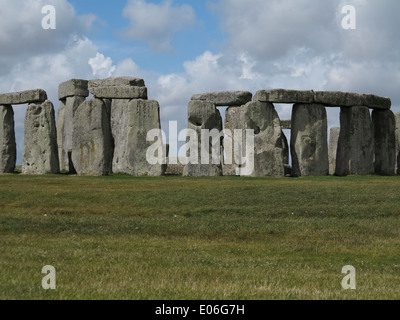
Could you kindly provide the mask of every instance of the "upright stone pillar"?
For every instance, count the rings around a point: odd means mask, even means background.
[[[105,176],[112,173],[112,164],[114,144],[111,132],[109,114],[108,116],[106,103],[100,99],[93,99],[84,101],[76,111],[73,122],[72,160],[76,171],[79,175]]]
[[[397,112],[396,114],[395,112],[396,130],[396,172],[399,176],[400,174],[400,112]]]
[[[227,150],[228,148],[232,148],[232,156],[229,160],[227,154],[225,154],[224,162],[223,167],[223,176],[240,175],[239,166],[235,161],[235,154],[239,152],[243,152],[241,147],[240,150],[235,150],[235,130],[243,130],[245,126],[244,115],[244,106],[231,106],[226,110],[224,128],[229,139],[224,139],[224,150]],[[242,133],[242,146],[244,146],[244,136]],[[225,145],[229,143],[232,145]]]
[[[374,134],[375,169],[375,173],[379,175],[390,176],[395,175],[396,157],[396,124],[395,117],[392,111],[388,110],[373,110],[372,115],[373,130]]]
[[[217,139],[211,139],[201,135],[203,134],[202,130],[208,130],[209,134],[213,130],[218,133],[222,133],[222,118],[214,103],[205,101],[195,100],[189,101],[188,112],[188,129],[192,130],[196,133],[197,137],[191,137],[191,139],[196,139],[196,141],[190,141],[193,143],[197,142],[196,150],[190,149],[188,156],[192,156],[192,161],[185,166],[183,174],[185,176],[222,176],[222,146],[221,137],[217,137]]]
[[[58,111],[57,124],[57,135],[59,152],[60,166],[60,171],[70,171],[70,173],[75,173],[73,169],[74,167],[72,163],[70,163],[71,156],[68,156],[72,149],[73,129],[73,118],[76,111],[89,95],[88,86],[88,81],[80,79],[72,79],[59,85],[59,99],[61,103]]]
[[[57,136],[55,120],[55,114],[53,104],[47,100],[41,104],[29,103],[26,113],[25,120],[24,145],[22,159],[23,164],[22,169],[23,174],[54,174],[59,173],[59,163],[57,141]]]
[[[329,173],[330,175],[334,175],[336,166],[336,160],[338,143],[340,132],[340,127],[333,127],[330,129],[329,146],[328,154],[329,158]]]
[[[11,105],[0,105],[0,173],[14,173],[16,162],[17,151],[16,150],[14,115],[13,109]]]
[[[327,137],[327,116],[325,106],[317,104],[295,104],[293,108],[292,117],[291,149],[292,161],[292,176],[323,176],[329,174],[329,167]]]
[[[271,176],[280,177],[285,175],[285,164],[287,156],[287,150],[285,150],[285,142],[280,120],[273,103],[256,101],[247,103],[244,107],[244,113],[245,129],[254,130],[254,172],[252,176],[257,177]]]
[[[160,109],[158,101],[137,99],[130,100],[124,99],[113,99],[111,107],[111,128],[115,145],[113,161],[113,173],[124,173],[136,176],[162,176],[165,172],[165,164],[159,162],[155,164],[150,163],[147,158],[147,149],[156,142],[147,141],[147,133],[154,129],[161,130],[160,120]],[[160,148],[161,155],[157,154],[151,155],[167,161],[164,148]],[[157,137],[158,141],[162,143],[161,131]]]
[[[373,161],[374,155],[373,130],[369,108],[365,107],[355,106],[356,107],[341,108],[340,119],[341,129],[339,138],[335,174],[339,176],[354,175],[366,175],[374,173],[374,165]]]

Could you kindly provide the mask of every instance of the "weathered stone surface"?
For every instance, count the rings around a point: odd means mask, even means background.
[[[291,130],[292,124],[291,125],[291,120],[281,120],[281,125],[282,129],[286,129]]]
[[[97,88],[102,87],[127,87],[125,86],[132,87],[144,87],[146,82],[142,79],[133,77],[118,77],[116,78],[110,78],[104,79],[90,80],[88,83],[88,88],[91,93]]]
[[[161,163],[153,164],[149,163],[146,154],[149,147],[155,143],[146,141],[148,131],[155,129],[161,129],[160,120],[160,108],[157,101],[149,100],[113,100],[111,108],[111,124],[112,132],[115,143],[115,147],[113,161],[113,173],[124,173],[136,176],[160,176],[164,174],[166,166]],[[166,150],[162,149],[164,154],[154,156],[159,156],[166,161]],[[161,134],[157,140],[162,141]]]
[[[316,91],[315,94],[315,103],[319,103],[327,106],[340,107],[344,107],[363,106],[374,109],[390,109],[391,105],[391,101],[389,98],[381,97],[375,95],[365,94],[353,93],[334,91]]]
[[[391,101],[389,98],[376,96],[371,94],[364,94],[344,92],[334,91],[320,91],[314,92],[313,90],[307,91],[279,89],[273,89],[271,90],[259,90],[254,97],[253,101],[258,101],[276,103],[287,103],[294,104],[298,103],[313,104],[319,104],[330,107],[343,107],[364,106],[373,109],[390,109],[391,105]]]
[[[336,159],[338,143],[340,132],[340,127],[333,127],[330,129],[329,144],[328,156],[329,158],[329,174],[334,175],[336,166]]]
[[[206,129],[211,130],[215,129],[220,132],[222,132],[222,118],[219,111],[216,109],[215,104],[205,101],[193,100],[189,102],[188,111],[188,129],[194,130],[197,134],[197,158],[193,161],[184,167],[183,176],[222,176],[222,144],[220,139],[214,143],[209,143],[210,147],[206,157],[202,157],[202,147],[201,138],[202,130]],[[187,152],[187,157],[193,156],[192,154],[195,150],[188,149]],[[216,160],[219,157],[218,161],[213,161],[212,156],[213,152]]]
[[[374,163],[373,165],[374,151],[372,125],[369,108],[365,107],[356,106],[349,108],[345,107],[341,108],[340,119],[341,129],[339,137],[336,162],[335,175],[341,176],[352,175],[365,175],[374,173]]]
[[[328,148],[327,139],[327,116],[325,106],[315,104],[311,105],[301,104],[295,104],[293,108],[292,115],[291,147],[292,163],[292,176],[323,176],[329,174]]]
[[[167,168],[165,174],[166,175],[183,175],[184,167],[185,166],[181,163],[185,160],[181,160],[180,158],[173,157],[171,158],[167,158]]]
[[[17,152],[16,150],[15,131],[14,114],[13,109],[11,105],[0,105],[0,173],[13,173],[15,169]]]
[[[252,100],[252,93],[247,91],[226,91],[222,92],[214,92],[201,94],[197,94],[192,96],[191,100],[196,100],[210,102],[218,106],[238,106],[246,104]]]
[[[375,173],[379,175],[390,176],[395,175],[396,157],[396,124],[395,117],[392,111],[388,110],[374,110],[372,113],[372,120],[374,136],[375,168]]]
[[[255,101],[275,103],[314,103],[314,91],[310,90],[311,91],[292,90],[280,89],[272,89],[270,90],[259,90],[255,95],[253,100]]]
[[[244,114],[245,112],[244,106],[233,106],[226,109],[224,127],[228,139],[224,138],[224,150],[228,150],[228,148],[232,148],[232,156],[226,153],[224,154],[223,173],[224,176],[233,175],[240,175],[239,166],[235,160],[235,154],[240,154],[241,151],[243,155],[243,150],[235,150],[235,130],[242,130],[242,132],[245,128]],[[245,144],[245,138],[243,132],[242,135],[242,146],[246,145]],[[228,155],[230,157],[228,160]]]
[[[77,79],[71,79],[71,80],[64,82],[59,85],[58,94],[59,100],[62,100],[68,97],[78,96],[81,97],[89,97],[88,82],[87,80]]]
[[[282,130],[282,140],[283,156],[284,154],[283,159],[284,165],[289,166],[289,156],[290,150],[288,140],[286,136]]]
[[[57,115],[56,129],[57,131],[57,137],[58,153],[59,157],[60,171],[67,171],[68,169],[68,150],[64,150],[64,139],[65,141],[64,134],[65,114],[66,102],[65,100],[61,100]]]
[[[85,101],[85,97],[81,96],[72,96],[62,100],[59,108],[57,120],[57,138],[59,154],[60,168],[61,171],[70,171],[71,164],[68,156],[68,152],[72,150],[73,130],[73,118],[76,111],[81,104]]]
[[[47,94],[44,90],[40,89],[35,89],[37,90],[30,90],[18,92],[10,93],[0,94],[0,105],[14,105],[32,103],[41,103],[47,100]]]
[[[110,119],[107,113],[106,103],[102,100],[98,99],[91,99],[82,103],[76,111],[73,120],[73,130],[72,159],[75,170],[80,175],[84,175],[103,176],[112,173],[112,162],[114,146],[110,125]]]
[[[47,100],[41,104],[29,104],[26,112],[25,121],[24,143],[22,159],[22,172],[25,174],[54,174],[59,173],[59,163],[57,141],[57,136],[55,118],[55,114],[53,104]]]
[[[284,145],[285,145],[282,129],[279,117],[273,105],[270,103],[255,101],[257,102],[250,102],[244,106],[244,113],[245,129],[250,129],[254,130],[255,137],[254,144],[254,169],[253,176],[257,177],[270,176],[285,176],[285,164],[286,158]]]
[[[103,99],[148,99],[147,91],[147,87],[127,87],[129,86],[121,87],[115,87],[112,86],[108,87],[96,87],[91,90],[91,92],[96,98]]]
[[[400,175],[400,112],[397,112],[396,114],[395,112],[396,130],[396,173]]]

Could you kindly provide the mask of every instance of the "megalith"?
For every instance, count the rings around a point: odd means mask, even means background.
[[[372,111],[372,118],[374,138],[374,145],[375,161],[374,165],[376,174],[386,176],[390,176],[395,174],[396,158],[396,124],[395,117],[392,111],[388,110],[379,110],[377,109]]]
[[[328,156],[329,158],[329,173],[330,175],[334,175],[336,166],[336,159],[338,143],[340,131],[340,127],[333,127],[330,129],[329,144]]]
[[[292,176],[323,176],[329,174],[328,145],[327,138],[327,115],[324,105],[314,104],[296,104],[293,106],[291,126],[292,124],[291,139],[292,171]]]
[[[246,104],[252,100],[252,93],[247,91],[223,91],[219,92],[213,92],[193,95],[191,100],[196,100],[210,102],[217,106],[240,106]]]
[[[68,171],[71,173],[75,173],[74,167],[71,160],[73,129],[73,118],[76,111],[89,95],[88,86],[88,81],[80,79],[72,79],[60,84],[58,93],[59,95],[60,105],[57,118],[57,138],[61,171]]]
[[[187,139],[187,158],[191,160],[184,168],[183,176],[221,176],[223,172],[222,169],[222,142],[223,138],[221,135],[223,127],[221,114],[217,109],[214,103],[200,100],[190,100],[188,108],[188,129],[194,134]],[[215,137],[210,137],[213,132]]]
[[[396,114],[395,112],[396,130],[396,173],[400,175],[400,112],[397,112]]]
[[[341,128],[339,137],[336,162],[335,175],[339,176],[354,175],[366,175],[374,173],[374,164],[373,160],[374,156],[374,149],[372,123],[370,113],[368,107],[354,106],[355,107],[341,108],[340,119]]]
[[[132,100],[124,99],[113,99],[111,106],[111,128],[115,146],[112,167],[114,173],[124,173],[135,176],[160,176],[165,173],[166,155],[163,147],[158,150],[164,154],[155,154],[153,156],[164,160],[155,164],[148,161],[147,156],[147,149],[156,142],[147,140],[147,133],[155,129],[161,131],[157,135],[158,142],[162,142],[160,119],[160,107],[158,101],[137,99]]]
[[[103,100],[95,98],[82,103],[76,111],[73,120],[72,158],[75,169],[78,175],[84,175],[103,176],[112,173],[112,163],[114,144],[111,132],[110,124],[110,120],[106,104]]]
[[[240,148],[240,146],[245,146],[245,136],[243,135],[243,131],[245,127],[244,114],[244,106],[232,106],[227,108],[225,114],[224,130],[227,138],[224,139],[224,150],[232,150],[231,154],[224,153],[223,174],[224,176],[233,175],[240,175],[239,167],[240,167],[235,158],[235,155],[242,153],[243,155],[243,148]],[[242,130],[242,138],[239,144],[235,143],[235,130]],[[239,150],[235,150],[238,146]]]
[[[47,100],[41,104],[31,103],[29,104],[26,112],[25,122],[24,142],[22,160],[22,174],[54,174],[59,173],[59,162],[57,142],[57,136],[54,106],[50,101]]]
[[[101,79],[96,80],[92,80],[88,82],[88,88],[89,92],[93,94],[95,98],[106,99],[142,99],[147,100],[148,95],[144,80],[142,79],[131,77],[119,77],[115,78]]]
[[[17,153],[16,147],[15,134],[14,113],[13,109],[11,105],[0,105],[0,174],[5,173],[13,173],[15,169]]]
[[[252,176],[257,177],[271,176],[276,177],[285,176],[285,166],[287,150],[285,150],[285,142],[280,120],[273,103],[256,101],[247,103],[244,107],[244,115],[245,129],[254,130],[254,171]]]

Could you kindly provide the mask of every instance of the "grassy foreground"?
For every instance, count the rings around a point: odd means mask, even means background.
[[[206,178],[162,177],[156,178],[137,178],[125,176],[97,177],[12,175],[0,177],[0,299],[250,299],[400,299],[400,177],[346,177],[261,179],[230,177]],[[57,290],[42,289],[42,268],[45,264],[56,267]],[[344,276],[341,272],[344,265],[353,265],[356,269],[357,290],[343,290],[341,283]]]

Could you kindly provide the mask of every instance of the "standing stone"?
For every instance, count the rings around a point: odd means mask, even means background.
[[[0,105],[0,119],[1,123],[0,128],[0,173],[13,173],[15,169],[17,152],[16,150],[15,131],[14,114],[13,109],[11,105]]]
[[[59,153],[60,163],[60,170],[70,171],[72,173],[70,169],[72,165],[68,156],[68,152],[72,151],[73,127],[73,118],[76,111],[81,104],[85,101],[85,97],[81,96],[70,96],[65,99],[61,100],[61,104],[58,112],[57,123],[57,133]]]
[[[336,164],[335,175],[339,176],[354,175],[366,175],[374,173],[374,164],[373,160],[374,156],[373,135],[372,130],[372,123],[369,109],[366,107],[355,106],[350,108],[341,107],[340,119],[341,129],[339,137]]]
[[[61,100],[61,103],[58,110],[57,117],[56,127],[57,133],[57,137],[58,151],[60,167],[60,171],[66,171],[68,167],[68,150],[65,150],[64,145],[64,132],[65,118],[66,100]]]
[[[284,132],[282,130],[282,140],[283,146],[282,144],[283,152],[283,161],[285,169],[285,175],[289,174],[289,170],[291,175],[291,168],[289,164],[289,160],[290,160],[289,156],[290,150],[288,140]]]
[[[98,99],[91,99],[82,103],[75,113],[73,120],[72,160],[76,171],[79,175],[84,175],[103,176],[112,173],[112,163],[114,144],[110,127],[110,119],[107,113],[106,103],[102,100]]]
[[[26,112],[25,121],[24,143],[22,161],[23,162],[22,169],[23,174],[54,174],[59,173],[59,164],[57,140],[57,134],[55,120],[55,114],[53,104],[47,100],[41,104],[29,104]]]
[[[226,109],[224,127],[226,134],[229,139],[224,139],[224,150],[232,149],[232,155],[230,155],[225,152],[224,156],[223,173],[224,176],[235,175],[239,175],[239,166],[235,160],[235,154],[238,153],[239,155],[242,150],[235,150],[235,130],[243,130],[245,125],[244,118],[244,106],[238,107],[230,107]],[[244,146],[244,141],[245,141],[243,133],[242,134],[242,146]],[[227,143],[231,143],[231,145],[226,145]],[[228,155],[230,157],[228,160]]]
[[[379,175],[390,176],[395,174],[396,156],[396,124],[395,117],[392,111],[388,110],[377,110],[377,109],[372,112],[372,118],[374,137],[375,166],[375,173]]]
[[[336,159],[338,143],[340,132],[340,127],[333,127],[330,129],[329,146],[328,154],[329,158],[329,174],[334,175],[336,166]]]
[[[400,175],[400,112],[397,112],[396,114],[395,112],[396,130],[396,173]]]
[[[129,100],[112,100],[111,111],[111,128],[115,144],[113,163],[113,173],[124,173],[136,176],[162,176],[165,172],[166,166],[161,163],[153,164],[149,163],[147,156],[147,149],[156,142],[147,141],[147,133],[154,129],[161,130],[160,119],[160,108],[158,102],[153,100]],[[156,154],[155,157],[162,156],[159,158],[166,159],[165,154],[161,155]],[[162,138],[161,134],[157,136],[158,140],[162,142]],[[163,153],[165,152],[164,148],[161,148]]]
[[[323,176],[329,174],[328,147],[327,140],[327,116],[325,106],[316,104],[295,104],[293,108],[292,117],[291,146],[292,164],[292,176]]]
[[[183,174],[185,176],[222,176],[222,146],[221,139],[217,137],[217,141],[212,142],[211,139],[206,139],[209,145],[203,146],[201,142],[202,138],[202,130],[214,130],[220,133],[222,132],[222,117],[214,104],[210,102],[195,100],[189,101],[188,112],[188,129],[194,130],[197,134],[197,157],[187,165],[185,166]],[[202,148],[207,149],[208,146],[208,151],[204,158],[202,156]],[[188,153],[196,151],[189,149]],[[212,155],[214,153],[214,162]],[[188,158],[191,154],[187,154]],[[192,141],[190,142],[195,143],[196,141]],[[215,160],[219,157],[218,161]]]
[[[244,107],[244,113],[245,129],[250,129],[254,130],[255,139],[254,142],[254,171],[252,176],[257,177],[272,176],[276,176],[280,177],[285,175],[285,143],[279,117],[272,103],[255,101],[257,102],[248,102]]]

